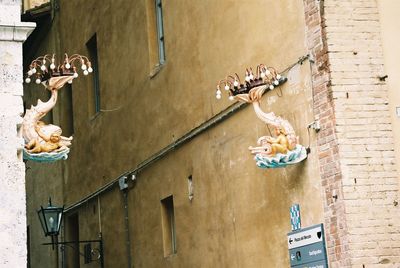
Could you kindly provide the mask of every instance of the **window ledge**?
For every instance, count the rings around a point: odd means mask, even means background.
[[[164,256],[164,259],[171,259],[177,256],[177,252],[173,253],[172,253],[166,256]]]
[[[165,65],[165,64],[166,63],[162,64],[158,63],[160,64],[156,64],[152,69],[150,72],[149,77],[151,79],[155,77],[156,75],[157,77],[157,75]]]

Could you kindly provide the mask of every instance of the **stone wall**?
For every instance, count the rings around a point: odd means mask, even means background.
[[[378,78],[383,75],[383,58],[378,9],[375,1],[332,1],[305,0],[306,28],[309,48],[315,59],[314,70],[314,101],[316,113],[320,116],[322,130],[318,137],[321,177],[325,195],[325,220],[327,224],[328,251],[331,267],[347,267],[351,266],[366,267],[399,263],[400,253],[398,210],[398,179],[395,166],[394,144],[388,104],[388,91],[384,81]]]
[[[10,1],[0,1],[0,184],[1,182],[0,192],[0,267],[26,267],[26,219],[25,196],[25,166],[22,160],[21,149],[23,145],[23,141],[18,135],[19,124],[22,120],[21,116],[23,112],[22,95],[23,91],[22,84],[22,43],[26,38],[27,34],[33,30],[34,23],[20,23],[20,5],[19,1]]]

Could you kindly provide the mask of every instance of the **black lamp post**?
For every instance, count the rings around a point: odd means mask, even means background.
[[[94,261],[93,256],[95,256],[95,260],[100,260],[100,266],[104,267],[103,247],[103,243],[102,238],[100,233],[100,239],[95,240],[73,241],[68,241],[58,242],[57,238],[59,234],[64,212],[64,207],[56,207],[51,204],[51,198],[49,198],[49,203],[46,209],[42,207],[37,211],[45,236],[51,236],[53,242],[49,243],[45,243],[42,245],[52,245],[53,249],[55,245],[61,245],[62,249],[70,244],[78,244],[85,243],[85,252],[80,254],[85,257],[85,264],[89,263]],[[99,243],[99,249],[92,249],[91,243]],[[73,248],[79,251],[79,248]]]

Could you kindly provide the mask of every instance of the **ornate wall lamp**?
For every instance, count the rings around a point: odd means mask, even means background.
[[[287,79],[280,74],[273,68],[261,64],[257,66],[255,74],[251,68],[246,69],[244,81],[242,84],[238,74],[235,73],[235,76],[230,75],[225,79],[219,81],[217,85],[216,98],[221,99],[222,95],[221,86],[228,94],[231,101],[235,100],[248,103],[252,103],[257,116],[265,123],[274,127],[276,135],[275,137],[269,136],[263,136],[258,139],[258,146],[254,147],[250,146],[249,149],[255,156],[257,166],[264,168],[275,168],[297,163],[303,160],[307,157],[307,152],[304,146],[300,145],[294,130],[290,123],[286,120],[276,115],[272,112],[268,113],[263,112],[260,106],[261,99],[264,93],[271,90],[287,81]]]
[[[220,80],[217,86],[216,97],[217,99],[221,99],[222,91],[221,93],[220,87],[223,86],[225,90],[229,92],[229,99],[233,101],[233,100],[238,99],[234,97],[243,94],[248,94],[252,88],[260,86],[264,86],[270,90],[272,90],[277,86],[287,81],[287,79],[278,74],[274,68],[270,67],[261,64],[257,66],[256,75],[253,74],[252,68],[246,69],[244,83],[242,83],[237,73],[234,74],[236,76],[228,75],[226,79]],[[248,102],[247,99],[243,101]]]
[[[78,244],[85,243],[84,249],[85,247],[84,253],[78,253],[84,256],[86,264],[99,259],[101,267],[104,267],[103,246],[103,242],[100,234],[100,239],[94,240],[70,241],[65,241],[59,242],[58,237],[60,230],[63,218],[64,206],[62,207],[53,206],[51,203],[51,198],[49,198],[49,203],[47,207],[43,209],[43,206],[37,211],[42,228],[44,232],[45,236],[51,236],[52,243],[45,243],[42,245],[52,245],[53,251],[56,246],[60,245],[63,250],[65,246],[69,246],[74,249],[79,251],[79,248],[76,248],[70,245],[73,244]],[[92,249],[91,243],[99,243],[99,249]]]
[[[53,247],[54,249],[54,244],[56,243],[57,237],[59,234],[60,229],[63,215],[64,207],[56,207],[52,206],[51,202],[51,198],[49,198],[49,203],[47,207],[45,208],[44,209],[41,205],[41,209],[37,211],[42,228],[44,232],[45,236],[51,236]]]
[[[84,75],[88,75],[88,74],[93,72],[93,69],[89,60],[86,56],[75,54],[70,57],[66,54],[64,55],[64,59],[62,63],[56,65],[56,61],[55,54],[51,55],[47,55],[41,56],[31,62],[25,81],[26,83],[30,83],[32,76],[36,78],[34,83],[39,84],[48,81],[51,77],[73,76],[73,78],[77,78],[79,76],[77,71],[78,69],[76,65],[80,65]],[[68,80],[67,82],[72,84],[72,80]],[[49,84],[44,84],[47,89],[47,85]],[[62,84],[60,88],[65,84]]]
[[[62,131],[60,127],[52,124],[46,124],[40,120],[54,107],[57,101],[58,90],[62,88],[67,83],[72,83],[74,79],[78,78],[78,70],[82,70],[84,75],[94,72],[91,63],[86,56],[75,54],[70,57],[65,53],[62,63],[56,63],[55,54],[52,55],[46,55],[39,57],[31,62],[25,82],[30,83],[33,79],[36,84],[42,84],[45,88],[51,92],[51,98],[46,102],[38,101],[37,105],[26,110],[22,125],[22,135],[25,142],[24,155],[24,159],[42,162],[49,162],[67,158],[70,150],[69,147],[71,145],[72,137],[67,137],[61,136]]]

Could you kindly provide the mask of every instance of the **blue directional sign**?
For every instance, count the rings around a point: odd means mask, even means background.
[[[325,245],[325,240],[324,233],[323,224],[320,224],[292,232],[288,233],[288,242],[290,265],[294,268],[327,268],[327,257]]]
[[[310,263],[326,259],[326,255],[324,243],[323,242],[319,242],[313,244],[289,250],[290,262],[291,266],[294,267],[308,263]]]

